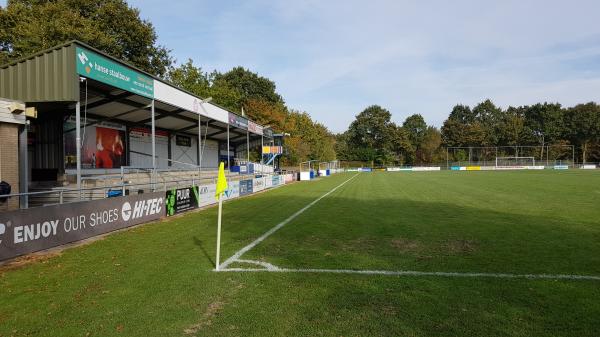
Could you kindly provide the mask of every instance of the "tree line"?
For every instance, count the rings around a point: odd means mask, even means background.
[[[296,110],[288,106],[278,92],[274,81],[239,66],[225,72],[205,72],[191,60],[177,65],[168,48],[157,43],[157,35],[151,22],[140,18],[139,11],[122,0],[9,0],[6,7],[0,7],[0,65],[73,39],[77,39],[202,97],[213,97],[213,102],[235,112],[244,111],[249,118],[261,124],[271,126],[275,131],[288,133],[284,164],[293,165],[306,160],[329,161],[335,159],[369,162],[374,165],[403,165],[438,164],[445,161],[445,147],[505,146],[528,145],[540,146],[540,152],[549,144],[574,145],[578,162],[600,162],[600,107],[592,102],[565,108],[557,103],[546,103],[502,109],[487,99],[472,108],[461,104],[454,106],[440,129],[427,124],[421,114],[414,114],[405,119],[401,125],[391,121],[391,113],[383,107],[373,105],[360,112],[345,132],[334,135],[324,125],[313,120],[307,112]],[[257,159],[258,153],[253,152],[253,158]]]
[[[440,129],[427,125],[422,116],[418,114],[410,115],[400,126],[393,122],[389,111],[377,105],[371,106],[359,113],[346,131],[336,136],[336,151],[339,159],[344,160],[369,162],[375,165],[399,165],[438,164],[446,161],[446,147],[503,147],[534,146],[539,153],[531,154],[538,158],[544,158],[545,152],[552,146],[572,145],[575,150],[575,160],[579,162],[600,162],[600,107],[595,101],[566,108],[557,103],[541,103],[524,106],[501,108],[488,99],[472,107],[460,104],[453,107]]]
[[[202,97],[213,97],[213,102],[227,109],[239,113],[243,110],[249,118],[261,124],[270,126],[277,132],[285,132],[291,134],[286,140],[286,152],[282,164],[294,165],[301,161],[312,160],[329,161],[335,159],[334,136],[324,125],[313,120],[307,112],[296,110],[287,106],[273,81],[241,67],[236,67],[226,72],[205,72],[191,61],[177,65],[170,50],[157,42],[157,34],[151,22],[140,18],[139,10],[131,7],[123,0],[57,0],[53,1],[31,0],[9,0],[6,7],[0,7],[0,64],[4,64],[71,40],[79,40]],[[250,154],[256,161],[259,155],[257,150]]]
[[[192,59],[177,67],[171,67],[166,76],[167,80],[178,86],[202,97],[212,97],[214,102],[231,111],[243,112],[252,120],[265,126],[269,126],[277,132],[284,132],[290,135],[285,137],[286,150],[283,160],[283,165],[295,165],[300,162],[310,160],[329,161],[334,160],[336,156],[334,148],[335,137],[324,125],[313,120],[307,112],[296,110],[288,107],[281,95],[277,93],[275,82],[241,67],[236,67],[224,73],[213,71],[209,73],[194,65]],[[255,150],[251,155],[251,159],[257,160],[260,154]]]

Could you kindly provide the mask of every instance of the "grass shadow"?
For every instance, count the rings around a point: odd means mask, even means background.
[[[213,267],[216,267],[214,260],[211,257],[204,246],[203,242],[196,236],[193,237],[194,244],[200,248],[204,256],[210,263]]]

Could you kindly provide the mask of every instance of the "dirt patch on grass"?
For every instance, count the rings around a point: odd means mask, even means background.
[[[337,239],[329,240],[327,244],[330,250],[334,252],[362,252],[369,251],[373,249],[377,246],[377,240],[369,238],[359,238],[355,239]],[[307,242],[316,243],[320,242],[320,239],[312,239],[308,238]],[[324,253],[327,256],[335,254],[331,252]]]
[[[5,262],[0,265],[0,273],[3,273],[12,270],[18,269],[33,263],[39,262],[40,263],[46,263],[50,259],[56,256],[62,255],[60,251],[45,251],[43,252],[33,253],[16,258]]]
[[[211,325],[214,317],[224,308],[225,302],[221,301],[216,301],[211,303],[210,303],[203,315],[201,319],[198,323],[192,325],[184,330],[185,335],[195,335],[199,331],[205,327]]]
[[[198,322],[184,329],[183,331],[185,335],[195,335],[202,330],[207,327],[212,325],[214,319],[225,307],[227,303],[226,298],[220,297],[209,304]],[[245,287],[243,283],[240,283],[229,278],[228,280],[232,286],[229,290],[227,297],[228,298],[234,297],[239,291]]]
[[[477,250],[478,245],[475,241],[469,240],[452,240],[444,243],[443,247],[448,253],[453,254],[460,254],[471,253]]]
[[[391,246],[402,252],[418,252],[422,250],[423,246],[421,242],[417,240],[412,240],[405,238],[397,238],[391,240]]]

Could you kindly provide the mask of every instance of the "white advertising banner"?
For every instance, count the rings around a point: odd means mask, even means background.
[[[239,197],[240,195],[239,181],[229,181],[228,184],[228,189],[225,191],[224,196],[224,200],[227,200]]]
[[[253,192],[256,192],[261,191],[265,189],[265,180],[262,176],[261,178],[257,178],[253,179]]]
[[[201,207],[206,206],[217,202],[215,195],[216,191],[216,184],[209,184],[205,185],[200,185],[198,186],[199,198],[198,203],[200,208]]]
[[[412,171],[439,171],[442,169],[439,167],[412,167]]]
[[[225,110],[217,106],[210,104],[211,103],[200,104],[200,99],[194,96],[169,85],[156,80],[154,83],[154,98],[162,102],[173,105],[191,112],[198,113],[202,115],[216,120],[221,122],[228,123],[229,121],[229,113]]]
[[[302,181],[306,181],[310,180],[310,172],[300,172],[300,180]]]

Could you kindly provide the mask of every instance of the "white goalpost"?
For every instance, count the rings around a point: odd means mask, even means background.
[[[495,167],[520,167],[535,166],[535,157],[510,156],[511,157],[495,157]]]

